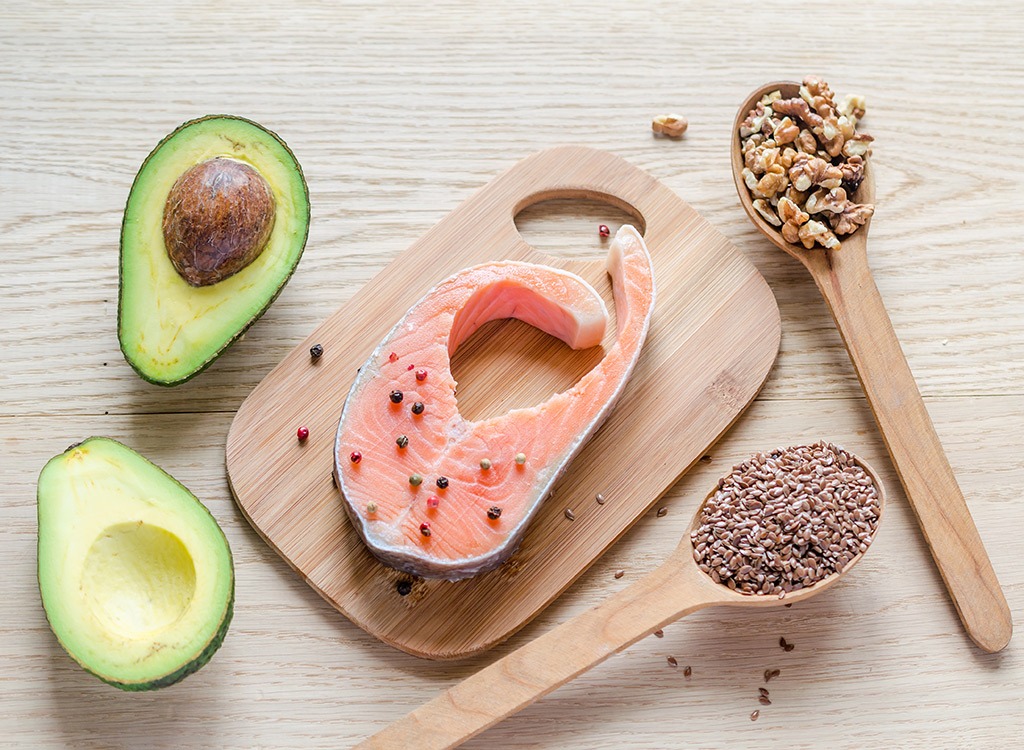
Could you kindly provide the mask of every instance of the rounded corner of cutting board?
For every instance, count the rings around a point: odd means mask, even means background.
[[[508,206],[531,194],[512,168],[450,213],[311,333],[331,354],[311,369],[303,366],[305,344],[298,345],[244,400],[229,429],[226,451],[227,478],[237,505],[259,534],[312,588],[356,625],[395,648],[424,659],[453,660],[478,655],[514,634],[570,586],[725,432],[753,400],[768,377],[781,343],[781,319],[776,299],[756,267],[734,245],[669,188],[616,155],[581,146],[556,146],[523,159],[531,175],[544,175],[544,161],[563,166],[584,154],[599,177],[578,187],[612,195],[628,190],[643,213],[657,273],[661,274],[651,338],[619,405],[570,467],[528,531],[520,553],[496,571],[462,582],[415,581],[416,596],[399,597],[393,584],[403,575],[374,561],[351,528],[328,476],[333,469],[333,435],[352,376],[392,323],[436,281],[465,266],[522,252],[521,238],[503,227],[493,243],[482,243],[479,222],[465,222],[466,215],[503,216],[480,202],[495,200],[494,188],[502,183],[515,194],[498,198]],[[598,491],[617,493],[620,503],[601,506],[605,515],[592,521],[586,509],[568,529],[562,512],[573,497],[592,497]],[[646,440],[637,449],[646,463],[627,477],[600,456],[621,446],[621,440]],[[680,413],[697,423],[668,453],[653,435],[677,428]],[[666,407],[657,389],[679,388],[681,368],[694,376],[685,382],[686,403]],[[312,437],[301,450],[295,446],[293,426],[299,418],[309,425]],[[576,183],[553,175],[546,178],[571,191]],[[461,232],[467,249],[452,240]]]

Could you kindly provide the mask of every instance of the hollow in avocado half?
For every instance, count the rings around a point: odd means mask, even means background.
[[[118,335],[123,355],[140,376],[153,383],[170,386],[180,384],[202,371],[266,311],[293,273],[305,247],[310,217],[308,190],[299,164],[283,140],[254,122],[237,117],[217,115],[187,122],[164,139],[146,159],[136,177],[127,202],[121,231]]]
[[[92,437],[48,461],[38,480],[38,582],[48,622],[61,645],[83,668],[105,682],[127,691],[151,690],[174,684],[206,664],[222,644],[232,616],[234,597],[233,561],[226,537],[208,510],[180,483],[131,449],[109,438]]]

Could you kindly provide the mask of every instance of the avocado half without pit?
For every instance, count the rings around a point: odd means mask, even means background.
[[[178,385],[202,371],[267,310],[292,274],[301,257],[307,237],[310,217],[308,190],[298,161],[279,136],[248,120],[229,116],[211,116],[186,123],[165,138],[148,156],[135,179],[126,206],[121,236],[118,338],[127,361],[145,380],[162,385]]]
[[[222,644],[233,614],[234,578],[232,555],[224,534],[208,510],[186,488],[148,460],[116,441],[94,436],[48,461],[38,481],[38,580],[46,617],[61,646],[86,670],[105,682],[127,691],[151,690],[174,684],[206,664]]]

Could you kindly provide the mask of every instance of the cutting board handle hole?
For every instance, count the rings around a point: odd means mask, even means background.
[[[638,210],[624,201],[613,196],[586,191],[558,191],[534,194],[520,202],[515,211],[514,218],[515,227],[523,241],[539,252],[551,256],[577,258],[599,258],[606,254],[609,240],[599,237],[598,225],[606,224],[613,234],[623,224],[632,224],[643,234],[647,224]]]

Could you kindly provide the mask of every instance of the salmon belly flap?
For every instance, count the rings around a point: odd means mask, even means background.
[[[638,231],[623,225],[610,245],[607,264],[612,283],[617,322],[616,339],[601,361],[572,387],[531,408],[516,409],[488,420],[468,421],[459,414],[450,360],[457,347],[485,322],[512,317],[539,328],[578,350],[602,343],[609,313],[597,291],[579,276],[548,266],[510,261],[482,264],[458,272],[433,288],[395,325],[360,370],[342,410],[335,447],[335,470],[346,511],[369,550],[383,563],[422,577],[458,580],[496,568],[515,551],[529,524],[558,477],[606,418],[633,371],[648,330],[655,294],[651,257]]]

